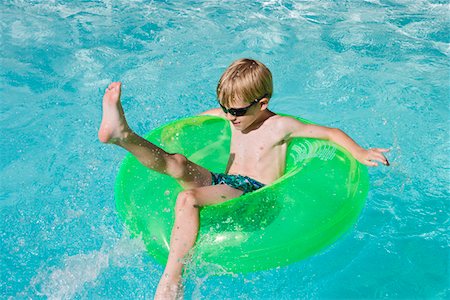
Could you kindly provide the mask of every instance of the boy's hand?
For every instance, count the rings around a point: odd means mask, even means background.
[[[359,153],[358,154],[355,158],[363,164],[367,165],[368,166],[378,166],[378,164],[376,161],[380,162],[387,166],[390,166],[389,162],[385,156],[382,153],[391,151],[389,149],[381,148],[373,148],[368,150],[364,149]]]

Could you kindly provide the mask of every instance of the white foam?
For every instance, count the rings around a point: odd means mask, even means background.
[[[71,298],[82,288],[85,283],[95,281],[100,274],[109,264],[109,256],[106,254],[99,251],[94,251],[93,253],[87,254],[81,254],[66,258],[63,263],[65,267],[62,269],[57,269],[52,272],[44,283],[42,287],[41,295],[44,295],[51,299]]]
[[[99,250],[95,250],[88,253],[82,253],[75,255],[65,257],[62,261],[62,267],[44,266],[31,281],[31,286],[34,288],[37,295],[46,297],[49,299],[61,299],[72,298],[82,291],[85,284],[90,283],[94,284],[99,277],[105,270],[111,266],[126,267],[130,265],[144,265],[141,258],[141,254],[145,252],[145,247],[141,239],[137,238],[132,239],[126,234],[119,239],[111,246],[104,246]]]

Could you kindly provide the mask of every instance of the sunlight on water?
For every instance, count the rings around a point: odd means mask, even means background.
[[[140,239],[130,237],[116,214],[113,185],[124,151],[99,143],[96,138],[101,115],[101,96],[109,81],[123,81],[123,104],[131,127],[140,134],[171,121],[199,113],[215,105],[215,86],[220,75],[229,63],[240,57],[256,58],[268,65],[274,76],[275,92],[270,104],[273,110],[299,116],[324,125],[342,128],[364,147],[390,147],[391,168],[370,169],[371,187],[364,212],[352,230],[321,254],[287,267],[250,274],[210,275],[221,266],[204,266],[198,256],[186,273],[186,298],[226,299],[429,298],[448,298],[449,262],[448,206],[450,179],[449,101],[449,3],[441,0],[292,1],[274,0],[239,3],[219,1],[32,1],[14,0],[1,3],[0,89],[2,104],[0,111],[2,138],[0,167],[1,251],[1,289],[3,298],[103,298],[107,299],[152,298],[163,268],[148,256]],[[335,154],[325,149],[323,159]]]

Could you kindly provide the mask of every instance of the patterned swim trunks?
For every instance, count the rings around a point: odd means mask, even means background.
[[[265,186],[265,184],[259,182],[249,177],[240,175],[236,175],[220,173],[215,173],[211,172],[212,178],[212,185],[225,184],[232,187],[236,189],[242,190],[245,194],[256,190],[261,188]]]

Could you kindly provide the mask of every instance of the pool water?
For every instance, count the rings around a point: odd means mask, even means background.
[[[354,227],[331,247],[310,258],[286,267],[244,275],[234,274],[217,277],[190,270],[187,275],[186,299],[322,299],[375,298],[398,299],[422,298],[449,299],[449,215],[450,177],[449,98],[450,68],[449,3],[437,0],[295,1],[146,1],[15,1],[0,3],[1,51],[0,111],[1,145],[0,175],[1,273],[1,298],[62,298],[129,299],[152,298],[163,269],[146,252],[140,239],[131,238],[116,214],[113,189],[116,173],[126,151],[98,142],[97,133],[101,117],[101,97],[109,81],[123,81],[123,105],[132,129],[141,134],[170,121],[197,114],[216,105],[215,88],[219,76],[232,61],[241,57],[250,57],[263,61],[273,72],[275,93],[270,105],[274,111],[292,114],[326,125],[343,129],[364,147],[389,147],[391,167],[370,168],[371,186],[366,206]]]

